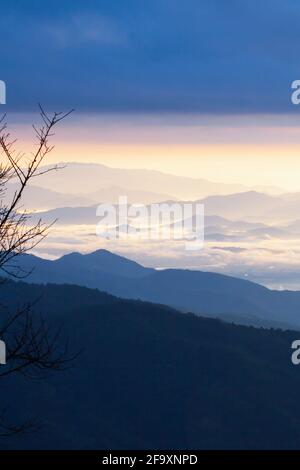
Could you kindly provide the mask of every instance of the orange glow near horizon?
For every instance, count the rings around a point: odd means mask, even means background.
[[[270,185],[293,191],[300,190],[300,132],[295,120],[280,118],[236,118],[223,117],[223,120],[210,118],[204,123],[200,122],[177,117],[170,122],[153,117],[141,119],[109,116],[106,121],[105,116],[77,117],[74,122],[68,122],[59,128],[54,140],[56,147],[46,163],[69,162],[100,163],[112,167],[153,169],[173,174],[206,179],[218,182],[233,183],[252,186],[261,185]],[[16,135],[21,136],[20,143],[28,151],[33,138],[30,126],[25,126],[24,122],[19,122],[13,126]]]

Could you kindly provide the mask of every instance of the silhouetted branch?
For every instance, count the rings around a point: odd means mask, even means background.
[[[55,126],[69,115],[72,111],[65,113],[55,113],[49,116],[40,105],[40,114],[43,124],[39,127],[33,126],[37,141],[37,150],[28,157],[23,152],[16,152],[15,148],[16,140],[12,139],[7,129],[6,116],[0,118],[0,266],[0,270],[11,277],[19,279],[27,275],[21,267],[14,263],[15,258],[27,252],[32,249],[45,238],[52,224],[44,224],[41,219],[32,223],[31,214],[22,208],[21,203],[25,189],[33,178],[61,168],[57,165],[39,170],[46,156],[54,149],[49,142]],[[6,365],[0,367],[0,380],[13,374],[19,374],[35,379],[43,377],[50,371],[61,371],[66,369],[77,356],[70,357],[68,350],[68,341],[62,339],[62,328],[53,330],[41,315],[33,311],[33,304],[29,303],[9,316],[3,308],[2,323],[0,330],[0,337],[6,346]],[[35,420],[31,420],[18,424],[8,424],[6,417],[6,408],[0,415],[0,438],[31,431],[37,428]],[[11,182],[17,182],[17,188],[10,199],[7,195],[7,190]]]
[[[54,170],[59,169],[58,164],[44,170],[39,170],[40,166],[48,154],[55,148],[49,144],[49,140],[53,135],[52,131],[56,125],[68,116],[73,110],[66,113],[55,113],[51,116],[46,113],[40,104],[40,114],[43,124],[39,127],[33,126],[35,131],[38,144],[37,149],[28,159],[24,153],[16,153],[15,148],[16,140],[12,139],[9,132],[7,132],[7,125],[5,121],[5,115],[0,121],[0,145],[1,153],[6,162],[0,162],[0,195],[1,199],[0,206],[0,269],[7,273],[8,272],[7,265],[12,259],[32,249],[45,238],[52,224],[43,224],[42,220],[38,220],[35,224],[30,224],[30,219],[32,214],[21,208],[20,203],[25,189],[33,177],[37,177]],[[6,201],[5,197],[7,186],[13,180],[17,180],[19,184],[18,188],[14,193],[10,201]],[[14,266],[14,271],[9,273],[14,277],[18,277],[16,266]]]

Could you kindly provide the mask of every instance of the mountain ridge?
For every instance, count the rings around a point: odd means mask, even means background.
[[[120,186],[126,189],[140,190],[170,194],[177,198],[190,199],[188,198],[197,199],[213,194],[229,194],[250,189],[242,185],[236,184],[215,182],[202,178],[197,178],[174,175],[155,170],[114,168],[98,163],[61,162],[59,165],[64,167],[63,172],[57,172],[43,175],[43,187],[59,191],[63,189],[68,192],[77,194],[79,192],[83,194],[112,186]],[[85,181],[90,181],[87,189]],[[45,169],[49,168],[49,165],[42,168]]]
[[[13,312],[18,305],[30,301],[33,313],[41,312],[50,330],[60,328],[62,345],[67,338],[71,354],[81,351],[71,368],[42,380],[30,381],[16,374],[1,385],[12,422],[25,422],[33,416],[39,418],[40,427],[38,432],[12,436],[6,445],[10,449],[172,449],[278,449],[278,441],[281,448],[293,449],[299,447],[300,432],[299,371],[291,362],[291,345],[298,332],[237,326],[213,319],[198,317],[192,314],[183,314],[167,307],[144,302],[120,299],[95,290],[69,285],[39,285],[9,281],[0,284],[1,299]]]
[[[227,316],[239,316],[241,320],[257,317],[260,321],[261,326],[272,321],[287,327],[300,328],[300,292],[294,291],[280,291],[272,290],[248,280],[211,272],[176,269],[157,270],[145,267],[128,259],[105,250],[99,250],[89,254],[70,254],[53,261],[29,255],[18,257],[18,265],[22,267],[23,272],[30,273],[25,282],[68,284],[74,284],[97,289],[128,299],[138,299],[167,305],[185,312],[189,311],[198,314],[204,314],[221,318]],[[259,323],[254,321],[255,326]]]

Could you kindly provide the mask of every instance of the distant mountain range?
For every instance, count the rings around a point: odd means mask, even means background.
[[[285,223],[299,218],[300,194],[298,193],[291,195],[272,196],[254,191],[220,196],[211,196],[201,200],[205,207],[205,212],[208,216],[217,214],[226,218],[233,219],[240,219],[258,222],[272,223],[276,222]]]
[[[127,299],[138,299],[167,305],[183,311],[189,311],[197,314],[217,317],[243,324],[251,324],[257,326],[275,326],[285,328],[291,327],[300,329],[300,292],[280,291],[270,290],[260,285],[244,280],[224,275],[206,272],[175,269],[157,270],[146,268],[132,261],[104,250],[99,250],[95,252],[85,255],[74,253],[64,256],[54,261],[47,260],[30,255],[24,255],[18,258],[18,265],[22,267],[24,272],[32,272],[25,281],[39,283],[75,284],[101,290]]]
[[[1,317],[26,302],[33,302],[32,310],[42,313],[51,331],[61,328],[61,347],[68,340],[70,355],[80,353],[64,372],[57,372],[42,380],[31,381],[17,373],[1,383],[1,398],[7,421],[17,424],[37,418],[39,427],[35,432],[14,435],[3,440],[2,447],[6,449],[124,449],[206,450],[219,449],[299,449],[300,436],[299,369],[291,363],[291,345],[299,333],[259,329],[226,324],[220,321],[182,314],[163,306],[116,298],[98,291],[76,286],[33,285],[8,281],[0,284]],[[130,273],[140,275],[140,268],[128,262]],[[101,254],[106,259],[108,268],[109,254]],[[178,285],[173,285],[174,294]],[[9,336],[3,338],[9,343]]]
[[[120,196],[126,196],[129,203],[146,203],[144,204],[159,202],[176,198],[167,194],[160,193],[156,193],[149,191],[137,191],[114,186],[101,189],[92,193],[80,194],[70,194],[61,192],[57,192],[52,190],[32,185],[26,187],[23,195],[22,204],[26,209],[45,210],[49,210],[66,207],[83,207],[90,206],[101,203],[118,203]],[[12,198],[18,187],[14,182],[8,185],[6,192],[6,199]]]
[[[244,219],[249,217],[260,220],[262,216],[267,216],[268,211],[272,211],[277,207],[283,204],[282,200],[279,196],[275,197],[266,194],[253,191],[220,196],[218,195],[210,196],[200,201],[205,207],[205,213],[208,215],[213,215],[217,214],[223,217],[231,219]]]
[[[292,199],[280,196],[273,196],[253,191],[219,196],[212,196],[196,201],[204,205],[205,216],[218,217],[222,220],[227,220],[226,224],[236,222],[239,226],[249,224],[248,228],[263,228],[268,224],[285,226],[290,225],[299,218],[300,195],[296,196]],[[83,224],[95,225],[99,221],[96,216],[97,203],[91,205],[87,204],[88,199],[83,198],[81,206],[60,207],[39,213],[35,212],[34,219],[42,217],[47,223],[57,219],[57,223],[65,225],[72,224],[78,225]],[[99,198],[98,203],[105,202],[117,203],[118,199],[112,195],[111,202],[106,194],[104,198],[105,189],[103,192],[102,202]],[[166,202],[173,203],[170,199],[163,199],[163,194],[153,196],[152,202]],[[144,193],[145,200],[151,198],[150,193]],[[129,192],[128,202],[135,202],[133,197],[130,201],[130,194]],[[251,227],[249,223],[256,224]],[[61,202],[65,201],[63,196]],[[141,192],[141,202],[143,195]]]
[[[168,174],[153,170],[135,169],[121,169],[108,167],[104,165],[91,163],[62,163],[63,170],[48,173],[43,175],[39,180],[39,184],[44,188],[63,193],[88,195],[92,194],[97,196],[97,202],[101,202],[101,193],[102,189],[117,188],[131,192],[154,193],[171,195],[162,199],[178,198],[179,199],[199,199],[214,194],[225,195],[245,191],[249,191],[250,188],[237,184],[227,184],[212,182],[205,179],[199,179],[179,176]],[[285,192],[279,188],[269,187],[259,187],[259,190],[272,194],[279,194]],[[142,199],[136,202],[144,202]],[[44,170],[50,167],[43,167]]]
[[[74,207],[89,206],[93,204],[93,200],[87,197],[73,194],[67,194],[36,186],[30,185],[25,188],[22,199],[22,207],[26,207],[27,210],[48,210],[53,208],[66,207]],[[19,186],[15,183],[9,183],[7,187],[4,200],[10,200]]]

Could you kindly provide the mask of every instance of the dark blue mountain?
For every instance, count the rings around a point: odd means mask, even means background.
[[[34,269],[25,281],[38,283],[75,284],[98,289],[124,298],[139,299],[171,306],[184,311],[190,311],[198,314],[215,316],[246,324],[252,324],[256,326],[275,326],[300,328],[300,292],[270,290],[258,284],[240,279],[215,273],[175,269],[157,270],[146,268],[132,261],[104,250],[99,250],[93,253],[85,255],[74,253],[64,256],[56,261],[51,261],[29,255],[16,258],[26,273]]]
[[[68,370],[37,381],[31,381],[19,375],[1,381],[1,400],[3,407],[7,407],[7,418],[16,423],[33,417],[38,418],[41,427],[35,432],[1,440],[1,447],[17,449],[261,449],[299,449],[300,435],[299,369],[291,363],[291,344],[298,334],[292,331],[286,332],[231,325],[220,321],[177,312],[167,307],[143,302],[119,299],[95,290],[69,285],[34,285],[8,281],[0,285],[0,301],[13,313],[16,306],[28,301],[39,300],[31,309],[41,311],[50,327],[63,326],[63,337],[68,338],[71,351],[83,351]]]

